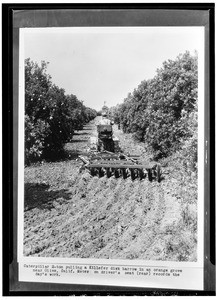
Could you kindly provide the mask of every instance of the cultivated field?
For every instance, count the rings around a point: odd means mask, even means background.
[[[126,179],[120,178],[93,177],[86,171],[79,172],[80,162],[77,158],[79,154],[87,149],[89,137],[95,133],[95,119],[85,126],[83,130],[77,132],[72,141],[65,146],[68,153],[68,158],[62,161],[31,165],[25,168],[24,249],[24,255],[29,256],[56,257],[101,258],[114,259],[134,259],[184,261],[197,261],[197,181],[195,176],[188,176],[175,164],[171,158],[162,162],[164,174],[161,182],[149,182],[147,178],[141,180],[137,179],[132,181],[130,177]],[[149,160],[142,144],[134,142],[131,135],[123,133],[114,126],[115,135],[119,136],[121,148],[126,153],[140,154],[144,159]]]

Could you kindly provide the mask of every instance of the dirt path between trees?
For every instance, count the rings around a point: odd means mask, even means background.
[[[184,261],[196,261],[196,238],[191,228],[186,226],[186,221],[183,216],[184,208],[181,196],[174,193],[180,183],[175,179],[167,176],[159,183],[155,181],[149,182],[147,178],[141,180],[137,179],[133,181],[129,178],[125,179],[121,178],[93,177],[85,170],[79,175],[79,168],[81,164],[77,159],[78,155],[87,149],[89,137],[95,133],[95,121],[92,121],[74,136],[72,142],[65,145],[70,158],[64,161],[34,165],[25,168],[25,198],[24,221],[24,256],[91,258],[163,260]],[[140,154],[144,159],[148,159],[142,144],[134,142],[131,136],[123,133],[114,126],[115,135],[119,137],[121,148],[126,152]]]

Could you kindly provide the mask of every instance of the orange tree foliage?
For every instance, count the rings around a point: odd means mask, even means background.
[[[163,67],[157,70],[156,76],[150,80],[145,80],[131,93],[128,96],[115,112],[119,119],[123,131],[133,133],[135,137],[141,141],[145,142],[153,153],[155,159],[166,157],[182,147],[188,147],[195,153],[191,155],[196,159],[197,139],[197,112],[198,80],[197,55],[192,56],[187,52],[178,56],[176,60],[169,60],[163,63]]]
[[[51,76],[47,72],[47,64],[43,60],[40,66],[29,59],[25,59],[25,64],[25,160],[26,164],[43,159],[54,159],[58,158],[63,149],[65,143],[71,140],[74,131],[82,129],[84,124],[92,119],[96,116],[96,111],[83,105],[82,101],[79,101],[75,95],[65,95],[65,91],[51,83]]]

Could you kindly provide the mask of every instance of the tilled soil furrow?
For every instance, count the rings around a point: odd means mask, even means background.
[[[185,251],[190,258],[195,261],[195,255],[190,252],[190,248],[184,244],[184,238],[189,241],[189,245],[193,245],[195,237],[183,231],[183,239],[179,238],[181,224],[184,222],[181,214],[182,204],[178,194],[179,188],[179,182],[174,179],[170,182],[166,179],[159,183],[154,180],[150,182],[147,177],[142,180],[138,179],[132,180],[129,176],[125,179],[112,177],[108,178],[104,176],[100,178],[96,176],[92,177],[86,169],[79,174],[80,161],[75,160],[79,154],[87,149],[87,141],[91,135],[96,135],[95,120],[86,126],[83,131],[77,132],[73,138],[75,142],[71,141],[66,147],[71,156],[71,160],[61,162],[32,166],[25,169],[26,184],[24,224],[24,255],[29,256],[61,257],[97,258],[120,259],[168,260],[186,260]],[[143,159],[149,161],[142,144],[132,142],[132,136],[123,133],[114,126],[115,133],[119,138],[124,153],[140,154]],[[180,246],[183,252],[177,255]],[[186,222],[194,222],[186,218]],[[178,188],[174,192],[174,187]]]

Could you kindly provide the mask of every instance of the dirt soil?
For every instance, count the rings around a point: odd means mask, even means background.
[[[164,174],[161,182],[137,179],[133,180],[129,177],[125,179],[121,178],[93,177],[85,170],[79,173],[79,168],[82,163],[77,159],[79,154],[87,150],[89,137],[95,134],[95,119],[74,135],[72,142],[65,145],[69,155],[69,159],[63,161],[38,164],[25,168],[24,244],[24,256],[89,258],[128,259],[187,261],[196,261],[197,238],[195,226],[196,214],[196,204],[186,206],[184,199],[188,190],[185,186],[180,189],[180,181],[172,174]],[[130,135],[124,134],[114,126],[115,135],[119,137],[121,149],[126,153],[140,154],[144,160],[149,160],[141,143],[135,143]]]

